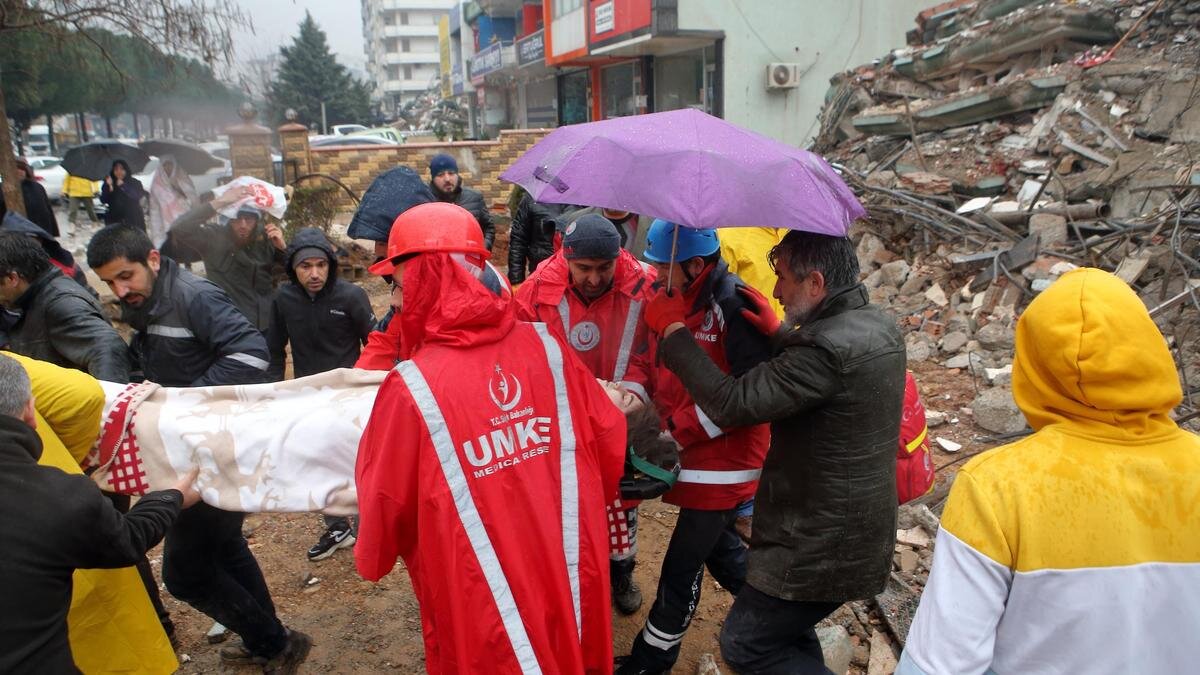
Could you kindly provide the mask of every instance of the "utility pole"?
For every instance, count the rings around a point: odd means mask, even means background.
[[[326,104],[322,100],[321,105],[321,112],[322,134],[327,135],[328,133],[326,115]]]

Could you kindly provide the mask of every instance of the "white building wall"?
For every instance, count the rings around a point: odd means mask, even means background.
[[[724,30],[725,36],[723,55],[724,119],[790,144],[804,146],[819,130],[818,115],[832,75],[875,59],[905,44],[905,32],[915,26],[914,20],[918,12],[935,4],[937,0],[680,0],[678,7],[679,29]],[[803,72],[798,88],[771,91],[766,88],[768,64],[775,62],[799,63]]]
[[[374,86],[374,99],[385,101],[385,108],[393,110],[393,102],[398,98],[401,103],[423,92],[438,75],[440,66],[440,56],[438,50],[438,21],[456,5],[457,0],[362,0],[364,41],[368,72]]]

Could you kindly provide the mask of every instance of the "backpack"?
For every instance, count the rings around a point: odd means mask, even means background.
[[[935,475],[929,443],[925,412],[912,372],[908,371],[906,375],[904,400],[897,456],[896,482],[899,503],[903,504],[929,493],[933,488]]]

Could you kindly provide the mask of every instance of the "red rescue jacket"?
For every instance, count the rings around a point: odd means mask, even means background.
[[[408,357],[384,379],[361,442],[356,469],[361,524],[354,557],[361,576],[374,581],[389,573],[399,556],[405,560],[421,609],[428,673],[488,672],[609,673],[612,667],[606,506],[616,495],[625,449],[625,420],[583,365],[541,326],[515,321],[511,295],[493,295],[445,254],[422,254],[410,260],[405,268],[404,287],[429,289],[395,317]]]
[[[663,496],[663,501],[687,508],[706,510],[730,509],[754,496],[770,439],[769,424],[762,424],[745,427],[723,428],[715,424],[696,404],[679,379],[657,359],[658,338],[650,340],[649,363],[655,364],[647,388],[667,428],[682,447],[680,475],[674,487]],[[748,305],[735,288],[743,282],[730,272],[723,261],[718,261],[690,285],[684,294],[692,306],[684,322],[700,346],[724,372],[740,375],[770,357],[769,341],[748,323],[739,311]]]
[[[620,382],[646,399],[646,393],[641,383],[647,380],[647,329],[642,317],[643,307],[653,294],[651,289],[655,276],[654,269],[644,265],[623,249],[616,260],[612,287],[604,295],[586,304],[571,288],[569,265],[560,250],[538,267],[517,291],[517,316],[519,320],[544,323],[560,342],[571,347],[594,376],[601,379]]]

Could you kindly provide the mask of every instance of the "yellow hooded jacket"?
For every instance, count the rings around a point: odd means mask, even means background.
[[[1177,427],[1168,414],[1183,398],[1178,376],[1166,343],[1139,298],[1117,277],[1096,269],[1080,269],[1064,276],[1030,304],[1017,325],[1013,396],[1035,432],[1031,437],[977,456],[961,470],[952,489],[937,538],[932,571],[897,671],[904,674],[1039,673],[1195,673],[1195,647],[1200,621],[1200,438]]]
[[[727,264],[730,272],[736,275],[765,296],[780,319],[784,318],[783,306],[773,296],[776,280],[776,276],[768,261],[768,254],[783,238],[788,230],[766,227],[732,227],[718,229],[721,256]]]
[[[119,569],[79,569],[74,573],[72,602],[68,615],[68,629],[73,658],[81,671],[89,675],[103,673],[140,673],[156,675],[175,672],[178,664],[175,654],[150,602],[137,570],[130,567]],[[96,441],[105,402],[103,391],[97,381],[87,374],[8,352],[4,353],[20,362],[30,376],[37,414],[37,432],[44,445],[40,464],[58,468],[68,473],[82,473],[78,464]]]

